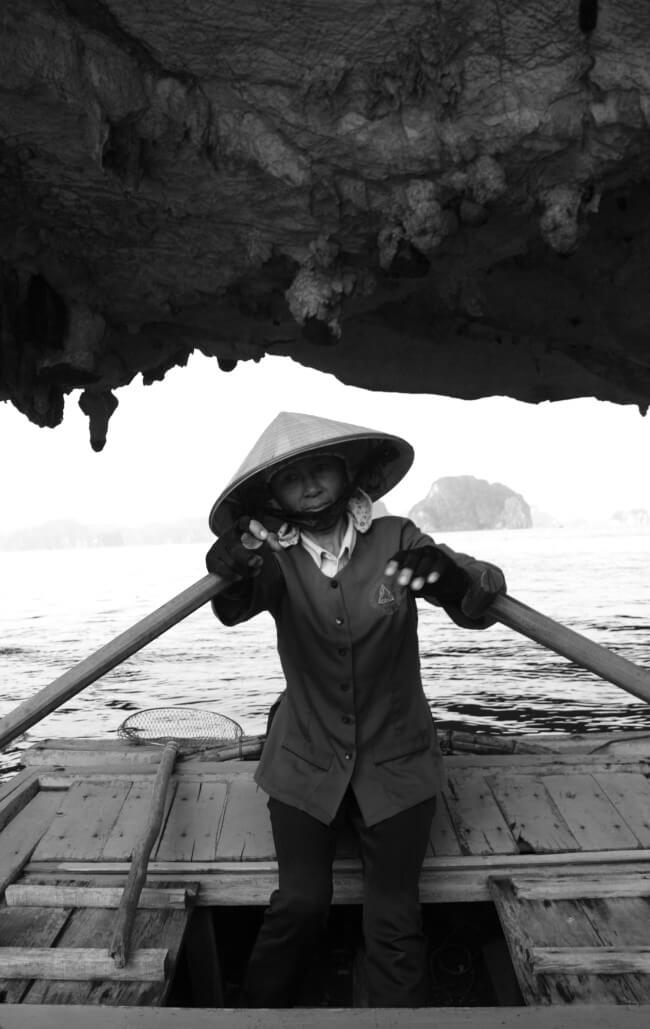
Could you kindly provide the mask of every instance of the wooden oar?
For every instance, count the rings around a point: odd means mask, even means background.
[[[0,720],[0,749],[87,686],[197,609],[226,587],[228,583],[214,575],[207,575],[54,681]],[[491,605],[490,612],[497,620],[641,699],[650,703],[650,672],[615,654],[596,643],[514,599],[502,594]]]
[[[498,595],[492,603],[489,610],[500,622],[595,674],[601,678],[622,688],[640,699],[650,703],[650,670],[641,667],[507,595]]]
[[[141,620],[19,705],[0,720],[0,749],[82,690],[203,605],[228,586],[228,582],[210,573]]]

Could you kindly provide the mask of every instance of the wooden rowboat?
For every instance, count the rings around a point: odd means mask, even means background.
[[[253,782],[255,759],[219,761],[209,754],[176,762],[136,912],[131,952],[123,968],[110,956],[110,942],[133,851],[142,835],[163,750],[114,740],[47,741],[24,752],[24,769],[0,787],[0,982],[2,1029],[27,1026],[160,1027],[347,1026],[391,1027],[435,1025],[439,1027],[646,1027],[650,1018],[650,734],[638,733],[484,739],[468,733],[445,737],[446,787],[433,827],[421,879],[430,960],[433,1007],[412,1011],[367,1009],[359,915],[362,887],[360,864],[351,840],[342,837],[335,865],[335,894],[327,946],[304,983],[300,1008],[263,1013],[234,1007],[246,958],[278,873],[264,795]],[[39,700],[3,722],[6,738],[44,714]],[[636,689],[647,690],[647,673],[638,668],[629,680]],[[52,689],[43,703],[52,710]]]
[[[255,761],[186,760],[176,766],[136,919],[135,948],[125,969],[117,970],[106,949],[130,858],[148,809],[161,748],[125,746],[121,741],[59,741],[43,743],[24,753],[25,769],[3,786],[0,796],[0,884],[6,904],[0,910],[0,989],[4,990],[3,1026],[22,1025],[20,1006],[55,1005],[145,1006],[162,1014],[167,1008],[218,1009],[227,1025],[294,1024],[295,1011],[275,1023],[254,1021],[258,1014],[232,1008],[246,958],[277,873],[264,796],[252,780]],[[489,1025],[495,1007],[509,1020],[526,1010],[525,1025],[606,1025],[608,1011],[617,1024],[646,1025],[650,995],[650,736],[644,732],[573,737],[519,737],[507,741],[499,754],[492,739],[489,753],[459,752],[446,756],[447,786],[434,826],[420,884],[430,947],[433,999],[451,1025]],[[316,1017],[309,1025],[333,1025],[336,1010],[365,1007],[359,917],[361,870],[350,840],[342,839],[335,867],[335,891],[328,946],[305,985],[301,1003]],[[549,1006],[558,1021],[530,1022],[528,1015]],[[417,1024],[392,1011],[379,1025]],[[472,1009],[463,1022],[453,1022],[454,1009]],[[441,1012],[425,1009],[439,1025]],[[14,1023],[4,1017],[14,1004]]]

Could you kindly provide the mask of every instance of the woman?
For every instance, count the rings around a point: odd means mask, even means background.
[[[363,925],[370,1004],[379,1007],[424,1006],[427,1002],[426,958],[418,893],[418,883],[442,778],[442,762],[433,722],[420,680],[416,596],[440,605],[463,627],[483,628],[493,622],[483,611],[506,584],[500,569],[437,545],[405,517],[372,518],[372,505],[403,477],[413,461],[413,449],[400,437],[307,415],[282,413],[270,424],[212,510],[209,524],[219,537],[206,556],[208,570],[232,582],[213,602],[214,613],[229,626],[267,610],[273,615],[287,689],[274,717],[255,778],[266,793],[279,868],[279,888],[273,893],[248,968],[243,996],[247,1006],[282,1007],[291,1005],[306,966],[325,927],[332,895],[332,867],[339,828],[347,820],[357,835],[364,871]]]

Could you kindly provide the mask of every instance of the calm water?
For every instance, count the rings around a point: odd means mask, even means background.
[[[55,551],[0,552],[0,668],[3,714],[135,622],[204,575],[204,545],[182,545]],[[425,690],[441,726],[514,732],[650,729],[650,707],[499,625],[480,633],[459,629],[441,611],[421,603],[420,639]],[[206,606],[39,723],[0,759],[0,770],[16,766],[21,748],[45,737],[110,736],[133,709],[189,703],[235,717],[248,735],[264,731],[268,708],[283,687],[271,618],[265,615],[233,630],[220,625]],[[650,532],[590,532],[557,529],[448,534],[444,539],[455,548],[495,562],[506,571],[510,594],[637,663],[650,666]]]

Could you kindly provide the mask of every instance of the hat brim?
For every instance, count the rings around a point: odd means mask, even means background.
[[[262,516],[270,500],[268,485],[269,474],[275,465],[285,465],[291,460],[324,452],[340,454],[345,460],[350,475],[374,502],[390,492],[407,473],[414,461],[414,449],[405,439],[388,434],[369,432],[320,440],[316,444],[297,447],[282,454],[281,458],[263,463],[250,472],[234,480],[215,501],[209,516],[209,527],[216,536],[222,535],[241,515]]]

